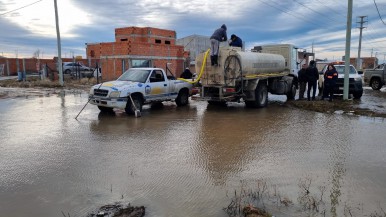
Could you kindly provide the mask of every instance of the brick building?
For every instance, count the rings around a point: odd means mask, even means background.
[[[375,68],[378,64],[378,58],[374,57],[361,57],[362,63],[362,69],[371,69]],[[359,67],[357,65],[357,58],[350,58],[350,64],[354,65],[359,71]]]
[[[102,76],[104,80],[109,80],[118,78],[123,72],[129,68],[136,67],[157,67],[165,69],[167,67],[176,77],[180,75],[186,65],[185,61],[189,55],[189,53],[184,51],[184,47],[176,44],[176,31],[147,27],[124,27],[124,28],[115,28],[115,42],[86,43],[87,46],[86,51],[87,58],[100,61],[99,63],[102,70]]]

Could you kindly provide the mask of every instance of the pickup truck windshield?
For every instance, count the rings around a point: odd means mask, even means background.
[[[117,80],[122,81],[129,81],[145,83],[148,77],[151,70],[145,70],[133,69],[129,69],[120,76]]]
[[[344,65],[335,65],[336,71],[337,69],[338,74],[344,74],[345,65],[344,67]],[[357,73],[354,67],[352,66],[350,66],[349,74],[357,74]]]

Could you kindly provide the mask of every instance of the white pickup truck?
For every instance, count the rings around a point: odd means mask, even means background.
[[[97,105],[101,112],[111,112],[115,108],[124,109],[126,113],[131,115],[133,114],[137,115],[136,111],[142,111],[142,105],[157,102],[175,100],[177,106],[184,106],[188,104],[192,89],[192,84],[184,81],[178,80],[171,74],[168,76],[162,68],[130,68],[125,72],[115,81],[104,82],[93,86],[90,91],[89,96],[89,102],[94,105]]]

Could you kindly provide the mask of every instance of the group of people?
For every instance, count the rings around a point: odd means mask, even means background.
[[[214,66],[218,66],[218,55],[220,42],[226,41],[228,40],[227,35],[227,28],[225,24],[223,24],[220,28],[216,29],[210,38],[211,44],[210,53],[211,65]],[[242,48],[242,39],[234,34],[232,34],[229,43],[230,46],[234,47],[238,47]],[[186,79],[190,79],[194,75],[190,72],[189,68],[186,68],[180,77]]]
[[[210,38],[211,44],[210,53],[211,65],[214,66],[218,66],[218,58],[219,46],[220,42],[226,41],[228,40],[227,35],[227,28],[225,24],[223,24],[220,28],[216,29]],[[242,47],[242,39],[234,34],[232,34],[229,43],[230,46],[237,47]]]
[[[307,85],[307,101],[315,100],[316,91],[317,83],[319,76],[318,70],[316,67],[316,62],[313,60],[311,60],[309,66],[305,64],[302,65],[302,69],[298,71],[299,91],[299,100],[304,99],[304,94]],[[338,73],[335,68],[333,64],[329,64],[327,70],[324,74],[324,85],[322,99],[329,98],[329,101],[332,101],[335,87],[338,76]],[[312,99],[311,96],[311,89],[312,91]]]

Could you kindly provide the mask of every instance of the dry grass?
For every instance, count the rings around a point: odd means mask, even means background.
[[[55,88],[74,89],[78,89],[87,90],[93,85],[97,83],[96,79],[94,78],[83,78],[79,80],[77,80],[69,78],[65,78],[64,80],[64,84],[62,87],[59,82],[60,81],[52,81],[48,79],[42,80],[37,77],[27,77],[27,81],[18,81],[15,79],[6,80],[0,81],[0,87],[10,87],[31,88]]]

